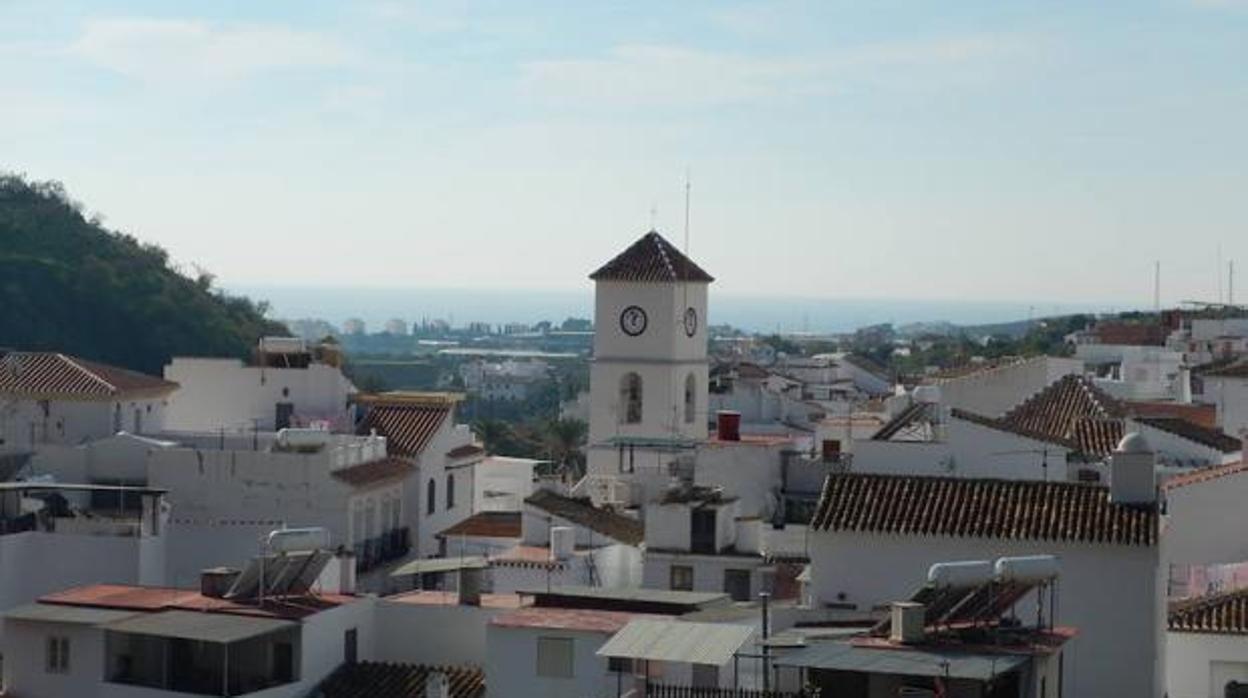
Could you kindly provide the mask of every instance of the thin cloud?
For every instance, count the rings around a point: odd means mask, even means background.
[[[754,56],[703,51],[676,46],[630,45],[616,47],[604,58],[535,61],[522,66],[521,86],[534,94],[560,101],[594,103],[609,106],[712,106],[786,97],[832,94],[848,80],[859,80],[870,71],[930,72],[971,64],[981,64],[1021,52],[1026,42],[1014,36],[974,36],[934,40],[879,43],[847,48],[829,54],[789,57]]]
[[[343,65],[353,60],[352,52],[339,42],[325,35],[269,25],[216,23],[204,21],[127,18],[94,20],[86,23],[83,33],[69,48],[69,54],[85,60],[97,66],[137,80],[154,83],[183,83],[187,81],[229,82],[268,72],[301,68],[323,68]]]

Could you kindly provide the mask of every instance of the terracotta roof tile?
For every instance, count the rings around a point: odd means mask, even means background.
[[[1123,404],[1133,417],[1169,417],[1182,419],[1200,426],[1212,429],[1217,427],[1216,414],[1216,405],[1210,404],[1139,401],[1127,401]]]
[[[644,540],[644,524],[638,520],[604,509],[593,506],[588,499],[577,499],[563,496],[548,490],[541,490],[526,498],[525,503],[620,542],[632,545],[640,545]]]
[[[1170,490],[1210,481],[1248,471],[1248,463],[1242,461],[1219,466],[1199,468],[1191,472],[1169,478],[1163,485],[1163,489]]]
[[[519,538],[522,534],[521,512],[500,512],[488,511],[475,514],[437,533],[437,537],[459,536],[474,537],[509,538]]]
[[[75,588],[43,596],[39,599],[40,603],[149,612],[165,610],[185,610],[236,615],[298,619],[352,601],[354,597],[332,594],[305,595],[294,597],[267,597],[264,606],[204,596],[196,590],[128,585],[99,584]]]
[[[1028,540],[1042,540],[1150,546],[1157,543],[1158,516],[1155,507],[1130,506],[1110,503],[1108,488],[1080,483],[861,474],[836,474],[828,476],[811,526],[817,530]]]
[[[1207,370],[1203,372],[1203,376],[1218,378],[1222,377],[1231,378],[1248,378],[1248,361],[1240,361],[1240,362]]]
[[[391,456],[377,460],[362,463],[332,471],[331,476],[353,487],[358,487],[403,477],[415,469],[413,463],[405,459]]]
[[[596,281],[656,282],[712,282],[712,277],[655,231],[650,231],[621,253],[591,274],[589,278]]]
[[[1243,635],[1248,634],[1248,589],[1241,589],[1170,603],[1168,615],[1169,631]]]
[[[1112,452],[1125,433],[1123,421],[1128,412],[1122,404],[1083,376],[1067,375],[1032,396],[996,421],[1002,427],[1020,434],[1061,444],[1073,445],[1077,450],[1090,455],[1103,456]]]
[[[325,680],[313,694],[325,698],[422,698],[426,696],[426,681],[433,672],[443,673],[448,677],[451,698],[483,698],[485,694],[484,672],[479,668],[458,666],[434,666],[371,662],[358,662],[344,664]]]
[[[635,618],[650,617],[646,614],[617,611],[545,607],[530,607],[500,615],[491,620],[490,624],[498,627],[585,631],[613,635]]]
[[[163,394],[175,390],[179,384],[155,377],[121,368],[51,352],[10,352],[0,355],[0,393],[35,398],[102,399],[141,394]]]
[[[451,404],[421,403],[382,403],[372,404],[357,429],[357,434],[366,435],[375,429],[378,434],[387,438],[387,450],[390,455],[405,457],[419,456],[453,412]]]

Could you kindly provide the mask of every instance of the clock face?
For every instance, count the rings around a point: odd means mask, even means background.
[[[688,337],[692,337],[696,334],[698,325],[698,318],[697,311],[693,308],[687,308],[684,314],[683,321],[684,331]]]
[[[620,325],[623,332],[630,336],[637,336],[643,333],[647,327],[648,321],[647,315],[643,309],[637,306],[629,306],[622,311],[620,318]]]

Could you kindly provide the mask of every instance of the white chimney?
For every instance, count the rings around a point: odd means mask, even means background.
[[[426,698],[451,698],[450,683],[446,674],[442,672],[434,671],[427,675],[425,683],[425,692],[424,694]]]
[[[552,561],[565,561],[571,558],[575,550],[575,531],[572,527],[562,526],[554,526],[550,528],[550,548]]]
[[[1110,501],[1117,504],[1152,504],[1156,502],[1156,454],[1144,436],[1137,432],[1132,432],[1123,437],[1110,458]]]
[[[924,604],[912,602],[894,602],[891,607],[890,641],[895,643],[908,644],[917,644],[923,640],[925,633],[925,620],[926,608]]]

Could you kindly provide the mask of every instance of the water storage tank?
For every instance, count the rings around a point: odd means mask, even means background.
[[[912,396],[915,402],[927,404],[939,404],[941,401],[941,392],[939,386],[926,385],[922,385],[914,388]]]
[[[933,564],[929,569],[927,581],[940,587],[972,587],[987,583],[993,579],[994,573],[993,562],[986,560],[980,561],[964,561],[940,563]]]
[[[329,537],[327,529],[320,527],[308,527],[306,528],[294,528],[277,530],[270,533],[268,537],[268,548],[270,552],[279,553],[324,549],[328,547]]]
[[[277,441],[284,446],[296,448],[303,447],[319,447],[327,445],[334,436],[329,432],[321,429],[303,428],[283,428],[277,432]]]
[[[995,572],[1000,581],[1031,583],[1045,582],[1056,578],[1059,573],[1059,562],[1057,557],[1050,555],[1034,555],[1032,556],[1006,557],[998,559],[995,564]]]
[[[557,561],[564,561],[569,559],[573,555],[575,548],[575,532],[573,528],[564,526],[555,526],[550,529],[550,545],[552,558]]]

